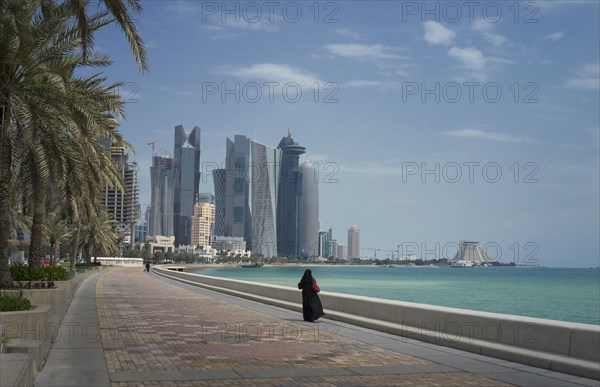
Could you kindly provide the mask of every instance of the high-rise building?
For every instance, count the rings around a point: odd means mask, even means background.
[[[250,207],[249,164],[250,160],[250,141],[246,136],[240,135],[234,135],[234,142],[227,138],[226,141],[226,165],[225,188],[225,206],[224,235],[234,237],[244,237],[248,247],[252,245],[252,238],[251,234],[252,222]]]
[[[299,166],[300,184],[298,207],[299,240],[301,257],[312,257],[323,256],[319,241],[319,203],[318,180],[318,166],[314,163],[307,161]]]
[[[282,153],[281,160],[279,186],[277,218],[277,231],[278,255],[283,256],[299,256],[301,252],[300,250],[299,223],[299,192],[301,185],[301,176],[298,169],[299,163],[299,156],[305,152],[305,148],[297,143],[293,141],[291,134],[288,130],[288,137],[283,137],[278,146]]]
[[[332,239],[330,244],[331,248],[331,257],[335,260],[339,258],[338,255],[338,250],[339,248],[338,241],[334,239]]]
[[[347,260],[348,258],[348,245],[338,244],[338,248],[337,259],[342,260]]]
[[[215,214],[215,205],[210,203],[197,201],[194,207],[194,215],[192,216],[191,239],[191,246],[201,246],[206,247],[211,245],[212,237],[212,232],[214,224]]]
[[[323,248],[323,256],[326,257],[333,257],[334,256],[332,244],[333,243],[333,239],[332,228],[329,228],[327,232],[327,242]]]
[[[214,195],[211,193],[199,193],[199,196],[198,201],[202,203],[207,203],[215,205],[215,195]]]
[[[279,182],[279,169],[281,153],[282,151],[251,140],[251,201],[252,223],[252,242],[251,249],[253,254],[260,254],[266,257],[270,257],[277,256],[277,206]]]
[[[226,181],[226,169],[214,169],[212,172],[214,186],[215,198],[215,215],[214,236],[225,236],[225,207],[226,199],[225,201]]]
[[[175,127],[174,142],[175,178],[174,201],[173,209],[174,213],[174,227],[175,245],[189,245],[191,242],[191,218],[194,212],[194,206],[195,200],[199,192],[200,174],[200,138],[201,132],[200,128],[196,126],[188,135],[181,124]]]
[[[334,258],[332,251],[332,244],[333,242],[331,238],[332,234],[332,230],[331,228],[327,231],[322,231],[324,230],[319,231],[319,256],[325,258]]]
[[[103,202],[108,212],[116,223],[116,229],[122,237],[129,236],[131,242],[135,238],[130,238],[135,232],[134,227],[138,219],[138,195],[139,191],[137,175],[137,163],[128,161],[128,155],[125,151],[125,147],[120,147],[112,144],[110,140],[105,140],[103,143],[106,151],[110,153],[112,161],[116,164],[123,181],[125,192],[116,187],[105,187],[103,193]]]
[[[357,225],[353,224],[348,230],[348,259],[360,258],[360,231]]]
[[[151,202],[150,209],[148,213],[148,236],[154,236],[158,235],[165,236],[174,236],[174,231],[173,224],[174,214],[173,210],[175,183],[175,164],[174,159],[164,156],[153,156],[153,163],[150,169],[151,179]]]

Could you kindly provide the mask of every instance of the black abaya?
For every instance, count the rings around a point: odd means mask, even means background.
[[[312,274],[310,270],[306,270],[303,277],[298,285],[298,288],[303,290],[302,291],[303,317],[305,321],[313,322],[318,319],[324,315],[322,304],[319,297],[317,293],[313,291],[312,286],[313,279]]]

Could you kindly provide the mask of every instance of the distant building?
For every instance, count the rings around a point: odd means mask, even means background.
[[[278,198],[277,221],[277,231],[278,255],[283,256],[300,256],[300,252],[299,193],[301,186],[299,167],[299,156],[304,153],[306,148],[293,141],[291,134],[288,130],[288,137],[283,137],[278,146],[282,153],[281,160]]]
[[[301,255],[307,257],[314,257],[323,256],[319,236],[319,216],[318,167],[315,163],[307,161],[300,165],[299,169],[300,177],[300,185],[298,211],[299,227],[299,239]]]
[[[137,163],[128,161],[128,155],[125,151],[125,147],[120,147],[113,144],[108,140],[103,141],[105,150],[110,153],[112,161],[116,164],[124,184],[125,192],[116,187],[104,187],[102,199],[107,211],[116,223],[116,230],[123,238],[128,237],[131,242],[131,235],[135,233],[134,226],[139,216],[138,209],[138,196],[139,192],[137,172]]]
[[[458,251],[452,260],[452,264],[457,265],[467,266],[476,265],[487,263],[491,263],[493,260],[483,249],[477,241],[470,241],[460,240],[459,245]]]
[[[165,156],[153,156],[153,162],[150,169],[151,181],[151,200],[150,209],[148,213],[148,236],[153,236],[157,235],[166,236],[174,236],[173,220],[174,216],[173,206],[174,202],[175,178],[175,163],[172,158]]]
[[[200,174],[200,139],[201,131],[199,127],[195,127],[188,135],[181,124],[175,127],[174,142],[175,178],[174,201],[173,209],[174,211],[174,233],[176,245],[188,245],[191,241],[191,220],[194,210],[195,200],[199,192]]]
[[[277,256],[277,206],[279,182],[279,171],[281,151],[263,144],[251,140],[251,161],[252,159],[251,194],[252,230],[252,242],[251,249],[254,254],[260,254],[266,257],[272,257]]]
[[[211,193],[199,193],[199,196],[198,201],[202,203],[207,203],[215,205],[215,195],[214,195]]]
[[[318,234],[318,255],[319,257],[328,258],[330,257],[329,253],[328,253],[330,249],[330,244],[331,242],[329,238],[329,234],[325,231],[319,231]]]
[[[156,236],[151,236],[147,238],[146,242],[149,246],[150,254],[154,254],[155,251],[160,251],[164,253],[170,252],[174,252],[175,247],[174,246],[175,236],[168,236],[154,235]]]
[[[214,186],[215,198],[215,216],[214,235],[219,236],[225,236],[225,206],[226,202],[225,198],[226,196],[225,192],[226,190],[225,186],[226,182],[226,169],[214,169],[212,172]]]
[[[134,227],[134,242],[137,243],[142,244],[146,241],[147,233],[147,222],[144,220],[138,219]]]
[[[194,215],[192,216],[191,237],[191,245],[195,247],[200,246],[205,247],[210,246],[212,238],[212,232],[214,224],[215,210],[214,204],[197,202],[194,207]]]
[[[360,231],[357,225],[353,224],[348,230],[348,259],[360,258]]]
[[[211,247],[216,250],[222,252],[227,252],[227,256],[234,256],[238,255],[242,257],[250,257],[252,253],[248,250],[246,250],[246,243],[243,237],[234,237],[214,236],[212,240]]]
[[[332,228],[329,228],[326,233],[326,239],[324,242],[322,249],[322,256],[327,258],[332,257],[333,259],[333,249],[332,245],[333,239]]]
[[[338,247],[338,254],[337,259],[342,260],[348,260],[348,247],[347,245],[339,244]]]
[[[234,135],[234,142],[227,138],[226,141],[226,165],[225,188],[225,199],[224,236],[235,237],[241,237],[245,239],[247,246],[251,246],[252,241],[251,230],[252,221],[250,207],[249,165],[250,161],[250,141],[246,136],[240,135]]]
[[[338,250],[339,248],[338,241],[334,239],[332,239],[330,243],[331,255],[331,257],[335,260],[339,258],[338,255]],[[331,232],[331,227],[330,230]]]

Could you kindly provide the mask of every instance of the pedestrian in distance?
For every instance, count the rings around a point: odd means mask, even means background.
[[[311,269],[306,269],[303,276],[298,284],[298,288],[302,290],[303,317],[304,321],[313,322],[324,315],[322,304],[318,294],[320,289],[316,281],[312,276]]]
[[[145,267],[147,272],[150,272],[150,266],[149,262],[147,262]]]

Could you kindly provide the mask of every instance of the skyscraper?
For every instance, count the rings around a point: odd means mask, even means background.
[[[194,207],[195,199],[199,193],[200,171],[200,138],[201,130],[197,126],[187,135],[182,125],[175,126],[174,143],[175,177],[174,202],[173,208],[174,212],[174,227],[175,245],[189,245],[191,242],[191,218],[194,212]]]
[[[299,232],[300,254],[305,257],[316,257],[321,255],[319,240],[319,204],[318,181],[318,166],[314,163],[306,161],[299,168],[300,180],[298,221],[299,227]]]
[[[234,135],[234,142],[227,138],[226,141],[226,165],[225,188],[225,202],[224,235],[234,237],[244,237],[248,247],[252,245],[252,238],[251,233],[252,223],[250,207],[249,165],[250,159],[250,141],[246,136],[240,135]]]
[[[194,210],[194,215],[192,216],[191,243],[192,246],[201,246],[205,247],[210,246],[211,242],[213,225],[214,225],[215,208],[214,204],[199,201],[195,203]]]
[[[225,202],[226,169],[214,169],[212,172],[214,186],[215,198],[215,215],[214,236],[225,236]]]
[[[252,242],[251,249],[254,254],[261,254],[266,257],[270,257],[277,256],[277,206],[279,182],[279,169],[281,153],[282,151],[251,140],[251,201],[252,223]]]
[[[215,195],[214,195],[211,193],[200,193],[199,196],[198,201],[202,203],[207,203],[215,205]]]
[[[173,210],[175,182],[175,163],[172,158],[164,156],[153,156],[153,163],[150,169],[151,177],[151,203],[148,218],[148,236],[154,236],[158,235],[167,236],[173,236],[174,231],[173,226],[174,213]]]
[[[348,230],[348,259],[360,258],[360,231],[357,225],[353,224]]]
[[[300,255],[299,221],[299,198],[300,182],[301,176],[298,170],[299,160],[299,156],[305,152],[305,148],[297,143],[293,141],[291,134],[288,130],[288,137],[283,137],[278,146],[282,153],[280,172],[277,217],[277,229],[278,255],[283,256],[296,256]]]
[[[129,236],[132,244],[135,240],[134,235],[134,226],[138,219],[138,194],[139,192],[137,174],[137,163],[128,161],[128,154],[125,152],[125,148],[113,145],[110,140],[103,141],[106,151],[110,152],[112,161],[116,164],[119,172],[123,180],[125,191],[121,191],[118,187],[105,187],[103,194],[103,202],[108,212],[112,217],[116,223],[116,230],[123,236]]]

